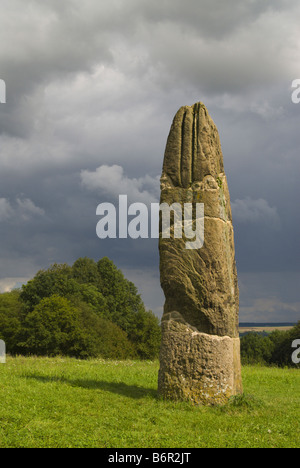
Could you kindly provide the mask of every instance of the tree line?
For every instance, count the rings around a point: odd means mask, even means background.
[[[161,339],[161,332],[159,320],[152,312],[146,309],[134,284],[126,279],[123,274],[107,256],[96,262],[89,258],[79,258],[71,267],[67,264],[55,264],[45,270],[40,270],[35,277],[20,289],[0,294],[0,337],[6,344],[7,352],[12,355],[26,355],[49,356],[62,355],[80,358],[99,357],[107,359],[154,359],[158,357]],[[268,335],[250,332],[241,337],[241,356],[243,364],[257,364],[300,367],[292,361],[292,343],[296,340],[300,340],[300,322],[289,331],[276,330]]]
[[[300,368],[300,363],[294,362],[292,358],[293,353],[300,357],[300,348],[298,353],[291,345],[296,341],[300,340],[300,320],[296,325],[289,330],[286,331],[276,330],[269,334],[254,332],[250,332],[241,337],[241,354],[242,364],[253,364],[274,365],[282,367],[293,367]]]
[[[98,357],[116,359],[154,359],[158,357],[161,335],[159,320],[151,311],[146,310],[141,298],[134,284],[126,279],[123,274],[107,256],[96,262],[89,258],[79,258],[71,267],[67,264],[54,264],[49,269],[39,271],[34,278],[20,289],[7,293],[0,294],[0,339],[5,340],[7,352],[12,355],[28,355],[49,356],[62,355],[80,358]]]

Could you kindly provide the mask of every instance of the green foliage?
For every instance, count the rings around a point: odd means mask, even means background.
[[[292,343],[296,340],[300,340],[300,320],[296,326],[284,333],[276,337],[276,345],[274,348],[271,358],[271,363],[275,364],[279,366],[290,366],[300,368],[300,364],[292,363],[291,359],[291,355],[294,350],[292,347]],[[275,335],[273,338],[275,339]]]
[[[129,338],[133,344],[134,342],[138,355],[143,359],[154,359],[158,356],[158,352],[160,345],[161,339],[161,335],[158,318],[151,312],[147,312],[141,309],[136,315],[136,319],[133,327],[130,331]]]
[[[39,271],[33,279],[23,286],[21,291],[0,295],[0,336],[6,343],[9,354],[32,354],[46,356],[64,355],[84,358],[101,356],[107,358],[122,359],[131,358],[152,359],[157,358],[160,344],[160,328],[158,320],[151,311],[147,311],[134,284],[128,281],[112,261],[105,257],[97,262],[88,258],[80,258],[71,266],[64,264],[54,264],[49,269]]]
[[[72,268],[65,264],[54,264],[47,270],[42,270],[37,273],[35,277],[24,286],[22,287],[22,291],[20,297],[21,300],[29,311],[33,310],[35,306],[39,304],[41,300],[47,297],[51,297],[53,295],[58,295],[64,297],[71,297],[79,293],[79,285],[76,280],[72,278]]]
[[[89,305],[92,310],[98,315],[102,317],[108,317],[109,315],[108,309],[107,302],[105,298],[101,292],[92,284],[80,284],[78,290],[73,296],[69,297],[70,301],[75,304],[83,302]]]
[[[121,359],[136,358],[137,356],[133,345],[129,340],[126,333],[117,325],[106,319],[97,315],[85,302],[78,305],[80,313],[79,316],[79,322],[82,332],[81,339],[78,343],[81,358],[92,357],[96,357],[100,356],[106,359]]]
[[[287,331],[276,330],[267,335],[252,332],[248,333],[241,337],[241,356],[243,364],[264,364],[299,368],[300,365],[293,363],[292,358],[293,351],[292,344],[294,340],[300,339],[300,321],[298,324],[291,329]]]
[[[247,334],[241,338],[241,356],[243,364],[252,364],[259,363],[264,364],[268,363],[272,354],[274,348],[274,344],[268,336],[264,336],[258,333],[251,332]]]
[[[9,293],[0,294],[0,339],[4,340],[6,344],[7,349],[12,349],[16,347],[17,340],[22,328],[21,319],[22,321],[22,311],[23,309],[21,301],[19,299],[20,293],[16,290]]]
[[[25,350],[25,355],[27,350],[36,355],[43,356],[53,356],[61,354],[72,356],[76,355],[76,346],[81,338],[81,331],[79,325],[79,310],[74,307],[67,299],[54,295],[50,297],[42,299],[32,312],[29,312],[24,321],[24,329],[23,331],[24,341],[18,345]]]
[[[125,279],[123,273],[115,266],[113,262],[106,257],[105,257],[98,262],[98,271],[101,277],[102,287],[101,291],[106,300],[108,308],[108,318],[115,323],[116,323],[124,330],[129,333],[132,329],[134,325],[136,314],[144,307],[135,287],[132,283]]]
[[[80,258],[76,260],[72,267],[72,276],[78,283],[85,284],[94,285],[96,288],[100,286],[101,282],[100,276],[98,272],[97,263],[92,259],[86,257],[84,258]]]
[[[106,300],[108,309],[108,313],[107,318],[117,325],[128,334],[128,338],[135,346],[136,351],[139,357],[143,359],[153,359],[158,357],[160,342],[160,328],[158,320],[151,311],[146,311],[140,296],[134,284],[126,279],[121,271],[117,269],[113,262],[104,256],[97,264],[102,286],[102,293]]]

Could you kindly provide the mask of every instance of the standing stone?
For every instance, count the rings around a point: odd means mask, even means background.
[[[161,230],[159,240],[161,285],[165,295],[164,313],[162,319],[162,338],[158,389],[161,397],[171,399],[188,400],[198,404],[221,404],[226,402],[230,396],[242,392],[239,331],[238,326],[239,299],[230,198],[223,163],[223,158],[218,131],[205,106],[201,103],[197,103],[191,107],[185,106],[178,111],[173,121],[167,142],[161,180],[161,203],[166,203],[170,206],[174,203],[193,203],[193,213],[196,203],[204,203],[204,243],[202,248],[192,250],[186,248],[186,238],[163,238]],[[171,233],[174,232],[174,218],[171,222]]]

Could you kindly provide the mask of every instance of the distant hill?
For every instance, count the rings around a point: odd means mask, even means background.
[[[240,334],[243,334],[249,332],[260,332],[270,333],[273,331],[278,329],[284,331],[284,330],[288,330],[295,326],[296,324],[297,323],[287,322],[278,323],[274,322],[274,323],[270,322],[266,323],[248,322],[241,322],[239,325],[239,330]]]
[[[294,326],[298,323],[296,322],[279,322],[281,323],[275,322],[262,322],[264,323],[256,322],[240,322],[239,326],[242,327],[279,327]]]

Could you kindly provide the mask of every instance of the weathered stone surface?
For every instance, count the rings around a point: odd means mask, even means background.
[[[185,236],[181,239],[163,239],[161,234],[159,244],[161,285],[166,297],[162,324],[163,335],[160,360],[159,383],[159,392],[163,397],[186,399],[199,403],[218,403],[226,400],[229,396],[242,391],[240,368],[238,323],[239,297],[235,258],[234,239],[229,192],[223,164],[223,157],[217,128],[202,103],[198,103],[193,106],[182,107],[175,116],[167,142],[161,180],[161,202],[170,205],[174,203],[204,203],[205,238],[203,248],[196,250],[187,250]]]

